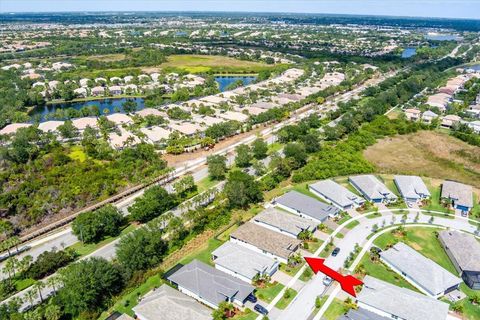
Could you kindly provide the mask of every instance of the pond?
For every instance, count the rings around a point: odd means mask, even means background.
[[[416,48],[411,48],[411,47],[409,48],[405,48],[403,52],[402,53],[401,57],[404,58],[409,58],[415,55],[416,55]]]
[[[465,68],[467,69],[471,69],[476,71],[480,71],[480,64],[475,64],[477,65],[472,65]]]
[[[61,110],[66,110],[70,108],[80,111],[84,107],[90,107],[97,106],[100,114],[101,115],[106,113],[104,111],[108,110],[108,114],[119,112],[121,113],[125,113],[123,109],[122,104],[128,100],[134,101],[137,105],[136,110],[140,110],[144,108],[144,98],[112,98],[110,99],[106,99],[96,100],[77,102],[69,102],[45,105],[45,106],[35,108],[30,115],[32,116],[32,118],[41,122],[49,120],[53,120],[52,115],[57,112],[60,114]],[[54,120],[63,120],[58,118]]]
[[[219,84],[219,90],[222,92],[226,91],[231,84],[239,80],[243,82],[243,86],[245,86],[251,83],[256,80],[256,76],[217,76],[219,77],[215,77],[215,81]]]

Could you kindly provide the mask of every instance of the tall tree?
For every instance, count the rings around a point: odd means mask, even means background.
[[[263,159],[267,156],[268,146],[266,142],[263,139],[259,138],[255,140],[252,145],[252,150],[253,156],[257,159]]]
[[[221,180],[225,178],[225,175],[227,171],[226,161],[227,161],[226,157],[221,155],[214,155],[207,157],[207,162],[209,175],[211,179],[217,180]]]
[[[165,189],[160,186],[153,186],[148,189],[144,192],[143,196],[136,198],[134,204],[128,208],[132,219],[141,222],[145,223],[162,214],[173,207],[175,205],[175,201],[174,196],[169,194]]]
[[[247,145],[243,144],[235,148],[236,154],[235,162],[237,166],[242,168],[250,166],[252,158],[251,152],[250,151],[250,147]]]
[[[263,195],[261,191],[259,183],[255,181],[253,177],[243,172],[238,170],[233,170],[229,175],[227,181],[224,188],[224,192],[227,197],[229,201],[230,206],[235,207],[245,207],[252,203],[256,203],[263,200]]]

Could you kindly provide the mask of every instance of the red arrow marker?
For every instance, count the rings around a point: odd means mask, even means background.
[[[342,290],[348,293],[354,297],[356,297],[356,295],[354,287],[363,284],[362,281],[350,275],[345,276],[330,268],[324,264],[325,259],[316,258],[310,257],[305,257],[306,261],[316,275],[319,271],[328,276],[334,280],[340,283]]]

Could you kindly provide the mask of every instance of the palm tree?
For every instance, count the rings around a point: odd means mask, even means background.
[[[9,280],[12,280],[12,278],[15,274],[15,263],[13,259],[11,258],[7,260],[3,269],[3,272],[8,275]]]
[[[30,303],[30,307],[33,307],[33,302],[37,297],[37,292],[35,290],[31,289],[29,290],[25,293],[26,297]]]
[[[55,295],[57,293],[58,285],[60,284],[60,280],[59,278],[55,276],[50,276],[46,281],[47,286],[51,287],[53,290]]]
[[[41,290],[44,288],[45,288],[45,283],[41,282],[42,281],[38,281],[33,285],[33,289],[36,289],[40,298],[40,299],[43,304],[43,298]]]
[[[28,255],[23,258],[23,259],[19,261],[19,271],[23,273],[24,272],[27,270],[33,261],[33,257],[30,255]]]

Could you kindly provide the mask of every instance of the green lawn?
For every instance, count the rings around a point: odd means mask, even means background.
[[[280,283],[277,282],[269,284],[267,287],[257,289],[256,293],[256,297],[265,302],[270,303],[280,292],[283,289],[284,285]]]
[[[348,312],[348,308],[345,306],[344,302],[336,298],[335,298],[329,306],[323,316],[323,319],[330,320],[335,320],[339,318],[339,317],[347,312]]]
[[[318,248],[323,244],[323,241],[321,240],[316,239],[316,241],[312,241],[308,242],[308,249],[306,249],[307,251],[311,253],[315,253]]]
[[[436,237],[435,232],[441,230],[441,229],[417,227],[419,228],[406,228],[406,236],[402,237],[389,232],[382,235],[375,240],[373,243],[383,249],[390,244],[394,244],[397,240],[405,243],[425,256],[431,259],[446,269],[455,274],[456,274],[456,270]]]
[[[366,217],[366,218],[371,219],[373,219],[381,216],[381,213],[377,212],[371,214],[367,216]]]
[[[337,221],[335,222],[339,225],[343,224],[346,221],[352,218],[349,214],[345,213],[343,213],[341,218]]]
[[[346,225],[347,230],[348,229],[352,229],[356,227],[356,226],[360,224],[358,221],[359,220],[355,220]]]
[[[361,259],[360,265],[364,267],[366,274],[384,281],[388,282],[397,286],[407,288],[412,290],[417,291],[412,285],[405,280],[399,275],[389,268],[384,264],[379,261],[375,263],[371,261],[368,253]]]
[[[286,264],[282,263],[280,265],[280,270],[289,275],[293,277],[301,268],[304,264],[304,262],[300,264],[299,264],[294,267],[291,267]]]
[[[463,315],[469,320],[475,320],[480,319],[480,306],[476,305],[474,305],[470,302],[468,297],[472,297],[472,296],[476,295],[480,295],[480,292],[475,290],[470,289],[465,283],[461,283],[460,287],[461,288],[459,289],[469,296],[465,299],[460,302],[463,306]]]
[[[255,320],[258,316],[259,315],[251,310],[252,309],[246,308],[243,312],[242,314],[234,316],[234,317],[230,319],[234,320]]]
[[[274,142],[268,146],[268,149],[267,153],[269,154],[273,154],[271,153],[277,152],[281,150],[283,146],[283,144],[276,142]]]
[[[325,258],[327,258],[331,253],[335,247],[336,246],[332,243],[329,243],[320,254],[320,257]]]
[[[313,276],[314,274],[310,267],[309,267],[307,268],[306,268],[304,272],[303,272],[299,278],[301,281],[306,282],[310,280]]]
[[[229,241],[230,237],[230,234],[238,228],[238,225],[236,224],[234,224],[220,234],[216,238],[222,241]]]
[[[121,231],[121,232],[119,236],[115,237],[108,237],[97,243],[93,243],[85,244],[79,241],[71,246],[69,247],[73,249],[74,249],[77,254],[81,257],[88,255],[92,253],[98,249],[108,244],[122,236],[132,231],[137,228],[137,226],[132,224],[131,224],[127,226]]]
[[[282,310],[286,308],[295,297],[297,295],[297,291],[291,288],[288,288],[284,293],[284,294],[280,300],[279,300],[275,306],[277,308]]]
[[[36,282],[34,279],[29,278],[27,279],[23,279],[15,280],[14,282],[16,291],[18,292],[23,290],[31,286]]]
[[[211,253],[216,249],[221,246],[224,242],[221,241],[216,239],[209,239],[208,242],[207,247],[202,249],[187,256],[182,259],[179,263],[184,264],[184,265],[189,263],[193,260],[196,259],[213,266],[214,265],[211,259]]]
[[[452,213],[452,211],[445,207],[441,205],[440,200],[440,196],[441,192],[440,187],[433,187],[427,180],[426,182],[427,186],[431,194],[431,196],[430,203],[422,208],[422,209],[426,210],[437,211],[441,212]]]
[[[220,182],[221,181],[213,180],[209,177],[207,177],[197,182],[198,193],[201,193],[211,188]]]

